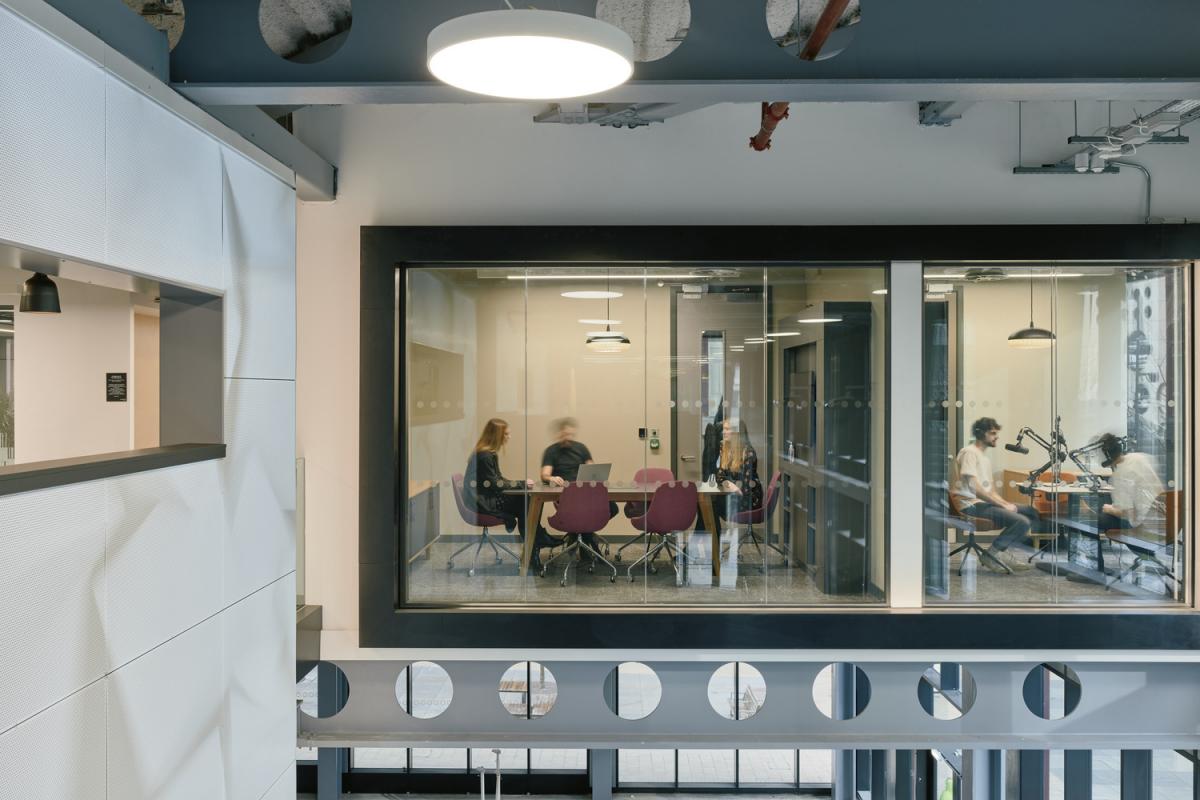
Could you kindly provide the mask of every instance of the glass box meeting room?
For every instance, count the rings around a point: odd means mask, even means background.
[[[927,262],[918,265],[921,289],[895,297],[892,265],[883,263],[567,263],[407,264],[396,269],[396,405],[400,605],[416,607],[509,606],[813,607],[886,605],[896,580],[920,581],[925,605],[1063,606],[1177,605],[1190,602],[1191,270],[1190,262]],[[920,463],[923,514],[895,517],[888,486],[897,469],[914,475]],[[919,416],[892,407],[891,382],[919,376],[922,400]],[[921,551],[920,575],[892,575],[894,545]],[[921,454],[894,451],[888,436],[895,427],[921,431]]]

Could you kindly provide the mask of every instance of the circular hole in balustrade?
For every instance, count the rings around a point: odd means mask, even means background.
[[[841,721],[853,719],[860,715],[865,709],[870,700],[871,689],[869,680],[863,670],[851,663],[834,663],[826,666],[818,673],[813,683],[812,694],[814,702],[819,711],[829,719]]]
[[[446,711],[453,699],[453,683],[445,669],[436,663],[427,661],[417,661],[403,668],[396,681],[395,690],[397,700],[402,709],[411,716],[418,719],[433,719]]]
[[[951,720],[960,718],[970,710],[975,701],[977,693],[976,684],[973,677],[967,669],[960,664],[947,662],[940,662],[932,665],[926,669],[919,680],[917,689],[919,703],[926,713],[938,720]]]
[[[260,0],[258,18],[260,33],[264,42],[275,54],[291,62],[310,64],[324,61],[340,50],[349,35],[353,19],[351,0],[323,0],[319,3],[309,2],[298,4],[289,0]]]
[[[654,670],[645,664],[637,662],[624,662],[615,667],[606,677],[603,689],[605,701],[609,709],[619,717],[626,720],[640,720],[650,715],[658,706],[661,700],[662,692],[661,682]]]
[[[723,665],[715,670],[708,684],[708,697],[710,704],[716,713],[727,719],[738,721],[751,718],[759,712],[765,702],[767,684],[760,671],[750,664],[743,662],[731,662]]]
[[[323,719],[335,716],[344,708],[349,698],[349,682],[341,668],[331,662],[321,661],[304,663],[306,669],[296,685],[296,698],[298,708],[304,713],[311,717]]]
[[[1023,687],[1023,697],[1026,707],[1035,715],[1046,720],[1059,720],[1071,714],[1077,707],[1081,698],[1082,688],[1077,674],[1067,664],[1056,662],[1046,662],[1034,667],[1026,676]]]
[[[528,719],[535,719],[546,715],[553,707],[557,699],[557,684],[554,675],[546,666],[536,662],[518,662],[509,667],[502,676],[499,687],[499,699],[504,708],[513,716]]]

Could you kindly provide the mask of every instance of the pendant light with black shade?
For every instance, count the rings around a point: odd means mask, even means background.
[[[611,322],[607,322],[604,331],[589,332],[585,344],[589,350],[599,353],[623,353],[630,349],[632,343],[623,333],[611,331]],[[611,272],[609,271],[606,278],[606,306],[605,321],[611,321],[611,301],[612,293],[610,287]]]
[[[1056,339],[1055,335],[1052,331],[1034,326],[1033,315],[1033,271],[1031,268],[1029,281],[1030,285],[1030,321],[1027,327],[1017,330],[1008,337],[1008,343],[1012,348],[1029,350],[1038,349],[1045,349],[1051,347]]]
[[[61,313],[61,308],[58,290],[56,285],[45,273],[38,272],[24,282],[19,308],[20,312],[29,313]]]

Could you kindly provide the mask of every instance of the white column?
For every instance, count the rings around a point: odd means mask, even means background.
[[[890,540],[889,571],[891,608],[920,608],[923,601],[923,510],[922,341],[923,301],[922,264],[918,261],[893,261],[890,270],[889,293],[890,306],[889,313],[890,396],[889,401],[889,491],[888,514]]]

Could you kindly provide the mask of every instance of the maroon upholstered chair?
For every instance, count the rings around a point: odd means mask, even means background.
[[[675,477],[670,469],[650,467],[636,470],[633,481],[637,485],[644,485],[648,487],[648,495],[653,493],[652,487],[674,481]],[[630,501],[625,504],[624,513],[626,517],[631,519],[645,515],[648,503],[641,501]],[[648,534],[643,533],[618,548],[615,558],[616,562],[621,562],[621,554],[624,549],[647,538]]]
[[[761,558],[763,539],[759,538],[754,528],[755,524],[764,525],[770,520],[778,503],[781,479],[781,473],[777,470],[772,476],[762,503],[759,507],[744,511],[735,513],[730,517],[730,521],[735,524],[748,526],[747,532],[742,535],[738,543],[739,550],[746,541],[750,541],[758,552]],[[779,546],[770,542],[768,532],[764,530],[764,536],[767,546],[777,552],[787,560],[789,556],[787,552]]]
[[[558,499],[556,513],[547,520],[549,526],[566,534],[567,546],[542,567],[543,576],[549,564],[562,557],[577,551],[585,551],[593,557],[588,566],[588,573],[593,572],[597,560],[603,563],[613,571],[609,581],[615,581],[616,568],[586,542],[582,535],[596,533],[610,521],[608,489],[600,482],[573,482],[566,485]],[[568,558],[560,585],[565,586],[574,558]]]
[[[631,524],[646,533],[648,546],[654,536],[659,536],[659,542],[647,548],[646,552],[629,566],[628,573],[630,581],[634,580],[632,571],[638,564],[649,562],[650,572],[657,572],[653,565],[653,561],[660,551],[667,547],[673,569],[677,572],[674,555],[679,549],[677,541],[670,538],[682,531],[690,531],[697,515],[698,503],[698,486],[693,482],[672,482],[657,486],[645,515],[631,519]]]
[[[519,557],[501,542],[496,541],[489,533],[489,527],[504,527],[504,521],[500,518],[468,508],[463,500],[463,473],[452,475],[452,485],[457,507],[461,517],[467,524],[482,529],[478,543],[469,542],[451,555],[447,561],[447,569],[452,569],[454,558],[475,544],[476,548],[472,565],[468,572],[469,576],[474,576],[480,552],[485,543],[493,550],[497,564],[502,563],[501,550],[508,554],[515,562],[520,563]]]

